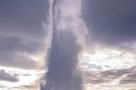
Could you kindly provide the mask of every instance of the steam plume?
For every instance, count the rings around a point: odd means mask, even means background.
[[[80,16],[81,14],[81,0],[50,0],[49,20],[50,22],[50,29],[52,33],[51,46],[50,46],[48,62],[48,71],[46,74],[46,84],[45,86],[41,86],[41,90],[82,90],[82,80],[80,72],[78,68],[78,56],[81,50],[82,45],[84,40],[84,33],[86,29],[85,25]],[[80,39],[78,38],[81,37]]]

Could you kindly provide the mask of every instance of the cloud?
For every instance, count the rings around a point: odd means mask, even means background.
[[[10,70],[11,69],[24,73],[33,71],[32,74],[27,76],[27,74],[26,74],[19,76],[17,74],[15,75],[19,77],[19,82],[14,84],[18,87],[20,83],[23,84],[21,83],[33,82],[34,79],[37,79],[38,75],[36,76],[34,71],[36,71],[38,67],[40,61],[42,57],[40,57],[41,52],[43,52],[46,46],[44,41],[48,30],[42,27],[42,22],[47,20],[46,18],[48,10],[48,1],[46,0],[38,0],[40,1],[34,0],[25,1],[19,0],[9,1],[5,0],[7,1],[0,1],[0,46],[0,66],[5,68],[6,69]],[[13,75],[11,75],[7,73],[8,74],[7,75],[2,74],[3,75],[4,75],[3,78],[7,78],[11,81],[16,83],[16,79],[12,78],[9,77]],[[6,74],[5,70],[1,73],[4,73]],[[24,80],[23,82],[24,77],[26,77],[26,80]],[[29,78],[29,82],[27,81]],[[9,86],[6,87],[10,87],[10,84]],[[0,73],[0,75],[1,78],[1,74]]]
[[[39,89],[38,85],[22,85],[21,87],[23,88],[32,90],[33,89]]]
[[[0,17],[1,21],[0,22],[0,35],[5,34],[12,35],[16,34],[20,36],[24,36],[25,33],[25,37],[38,38],[39,38],[39,39],[43,37],[45,33],[44,32],[42,28],[41,23],[42,20],[46,20],[46,16],[48,11],[48,5],[47,0],[43,0],[37,1],[36,0],[24,1],[18,0],[20,1],[14,0],[16,1],[0,1],[1,5],[0,3],[0,14],[1,12]]]
[[[91,72],[88,71],[85,75],[86,78],[87,76],[86,80],[88,84],[97,84],[106,83],[119,79],[117,80],[121,80],[118,78],[122,78],[125,74],[126,75],[129,77],[125,80],[127,81],[123,80],[125,79],[123,78],[124,79],[118,82],[124,83],[122,82],[126,82],[128,81],[129,83],[129,80],[127,80],[129,78],[130,80],[130,77],[132,81],[133,80],[132,82],[135,80],[133,79],[135,74],[135,67],[131,67],[133,68],[125,69],[112,69],[104,71],[98,72],[93,72],[89,71]]]
[[[32,69],[36,67],[36,63],[31,57],[30,59],[30,55],[33,56],[31,55],[36,55],[39,51],[43,49],[44,44],[43,39],[39,40],[41,39],[34,40],[36,39],[30,39],[29,37],[25,37],[25,34],[24,36],[20,36],[16,34],[10,36],[8,31],[7,32],[5,31],[7,34],[4,35],[0,35],[0,51],[1,49],[0,54],[0,65],[2,66],[17,67],[30,69],[30,68]],[[21,32],[20,33],[21,35]]]
[[[39,41],[35,41],[27,39],[22,38],[18,36],[19,37],[15,36],[11,36],[13,37],[7,36],[0,36],[0,49],[1,49],[0,53],[14,52],[18,51],[22,52],[35,53],[37,52],[35,51],[38,51],[41,47],[43,43]]]
[[[36,0],[25,1],[19,0],[20,1],[17,0],[13,1],[0,1],[0,20],[1,18],[0,25],[0,66],[13,67],[27,69],[35,69],[36,67],[36,62],[29,56],[36,56],[40,51],[44,50],[44,40],[47,33],[45,32],[48,30],[44,30],[41,23],[44,20],[46,20],[46,16],[48,11],[48,7],[47,0],[41,0],[37,2]]]
[[[110,46],[123,46],[125,42],[126,43],[130,45],[128,46],[131,46],[133,42],[136,42],[136,22],[136,13],[135,9],[136,7],[135,5],[136,1],[118,0],[111,1],[105,0],[96,0],[98,1],[92,0],[86,0],[85,2],[84,0],[83,8],[84,14],[83,16],[85,20],[86,21],[89,28],[90,33],[88,35],[89,38],[91,43],[104,44]],[[128,48],[127,46],[126,48]]]
[[[18,81],[17,77],[15,77],[6,72],[4,71],[6,70],[0,70],[0,80],[5,81],[14,82],[18,82]]]
[[[12,67],[24,69],[36,69],[36,61],[33,60],[29,57],[24,55],[20,55],[15,53],[11,54],[12,53],[8,54],[1,54],[0,57],[0,65],[3,66],[8,67]]]
[[[31,69],[36,68],[36,63],[32,58],[31,59],[29,55],[33,55],[37,53],[42,47],[43,43],[42,45],[42,42],[34,41],[26,39],[25,39],[18,37],[8,37],[0,36],[0,50],[1,48],[0,55],[0,65],[2,66],[13,67],[24,68]]]
[[[129,74],[125,76],[127,77],[122,78],[120,82],[120,84],[135,84],[136,82],[136,73],[134,72],[132,73],[127,73]],[[136,71],[136,70],[135,69],[135,71]]]

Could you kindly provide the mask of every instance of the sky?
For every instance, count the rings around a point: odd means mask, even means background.
[[[136,5],[135,7],[136,1],[134,0],[68,0],[59,0],[53,4],[47,0],[0,0],[0,88],[3,88],[7,90],[16,90],[20,89],[31,90],[40,90],[42,82],[43,88],[42,90],[46,90],[45,87],[51,87],[47,84],[57,81],[55,82],[59,85],[63,84],[64,88],[71,86],[70,82],[71,83],[77,83],[72,86],[74,89],[72,90],[81,90],[81,85],[83,86],[82,90],[135,90],[136,78],[136,55],[135,57],[136,49]],[[54,34],[52,34],[52,30],[56,30]],[[66,81],[68,83],[62,83]],[[54,8],[52,11],[52,7]],[[71,81],[69,80],[74,79]]]

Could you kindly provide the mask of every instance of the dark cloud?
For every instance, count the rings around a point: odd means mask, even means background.
[[[34,0],[28,0],[30,1],[24,0],[11,0],[13,1],[5,0],[1,0],[0,3],[0,65],[2,66],[15,67],[29,69],[34,69],[36,66],[36,62],[35,62],[27,56],[24,55],[24,53],[30,55],[28,54],[34,55],[41,50],[43,50],[44,45],[43,42],[46,33],[43,29],[41,22],[47,20],[44,18],[46,18],[48,10],[48,0],[38,0],[40,1]]]
[[[38,85],[23,85],[20,87],[26,88],[31,90],[36,89],[40,89],[36,86]]]
[[[1,66],[12,67],[20,68],[25,69],[35,69],[36,67],[36,62],[30,58],[26,56],[14,53],[4,54],[1,53],[0,56],[0,64]]]
[[[40,42],[33,41],[25,39],[23,39],[19,37],[4,37],[0,36],[0,64],[1,66],[14,67],[22,68],[27,69],[32,69],[36,68],[36,62],[29,57],[24,55],[23,53],[29,54],[33,55],[31,54],[36,54],[41,47],[42,47],[42,43]]]
[[[136,5],[135,6],[136,1],[134,0],[111,0],[113,1],[105,0],[85,0],[84,3],[83,8],[84,14],[83,16],[88,25],[90,33],[89,36],[93,42],[105,44],[110,45],[120,45],[123,43],[128,43],[136,41],[136,9],[135,11]]]
[[[34,61],[29,57],[24,55],[23,53],[29,54],[33,55],[31,54],[36,54],[41,47],[42,47],[42,43],[40,42],[33,41],[25,39],[23,39],[19,37],[4,37],[0,36],[0,64],[1,66],[14,67],[22,68],[27,69],[32,69],[36,68],[36,62]]]
[[[0,3],[0,33],[7,33],[7,32],[12,34],[16,33],[17,34],[24,34],[28,36],[34,35],[32,36],[39,38],[44,36],[44,32],[41,26],[41,21],[45,20],[48,10],[48,1],[46,0],[38,0],[40,1],[34,0],[28,0],[30,1],[25,0],[21,1],[23,0],[14,0],[10,1],[6,0],[1,0]]]
[[[6,70],[0,70],[0,80],[5,81],[13,82],[17,82],[19,80],[17,78],[13,76],[6,72],[4,71]]]
[[[130,74],[128,74],[125,78],[121,78],[123,79],[119,82],[122,84],[136,84],[136,73],[135,72]]]
[[[43,43],[39,41],[34,41],[25,39],[18,37],[1,37],[0,35],[0,51],[1,49],[0,53],[15,52],[17,51],[31,53],[36,53],[41,47]]]
[[[110,81],[116,80],[117,79],[123,76],[124,75],[131,75],[131,81],[133,76],[134,79],[135,73],[135,67],[131,67],[133,68],[125,69],[112,69],[100,72],[101,73],[91,72],[86,72],[86,74],[85,74],[87,78],[86,79],[87,83],[95,84],[106,83]],[[124,80],[123,81],[124,83]]]

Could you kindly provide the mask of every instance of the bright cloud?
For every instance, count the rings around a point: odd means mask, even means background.
[[[98,48],[94,48],[94,52],[91,53],[83,52],[81,57],[80,55],[80,63],[84,71],[85,85],[85,90],[93,89],[94,90],[105,90],[109,89],[116,90],[127,90],[132,88],[136,88],[134,84],[135,83],[136,83],[134,78],[136,69],[135,64],[136,61],[134,60],[136,59],[135,54],[133,51],[126,52],[126,50],[118,49],[114,48],[100,47],[96,47]]]

